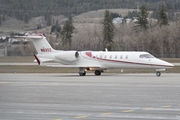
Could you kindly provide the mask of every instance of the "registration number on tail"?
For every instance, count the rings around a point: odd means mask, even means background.
[[[43,48],[42,47],[41,52],[52,52],[51,48]]]

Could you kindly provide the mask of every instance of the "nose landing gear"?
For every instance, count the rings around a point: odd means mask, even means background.
[[[79,68],[79,75],[81,76],[85,76],[86,74],[85,68],[81,68],[83,67]]]
[[[161,76],[161,72],[159,71],[157,71],[156,74],[157,77],[160,77]]]
[[[82,72],[84,73],[79,73],[80,76],[85,76],[86,75],[86,71]]]

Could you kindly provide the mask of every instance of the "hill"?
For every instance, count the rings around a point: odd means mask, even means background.
[[[46,0],[0,0],[0,35],[8,35],[10,31],[15,32],[35,30],[42,28],[46,28],[48,26],[54,25],[58,19],[60,25],[62,25],[64,20],[71,16],[73,17],[75,23],[99,23],[100,19],[101,17],[102,19],[104,12],[103,14],[104,9],[117,9],[113,11],[123,15],[127,14],[127,9],[136,9],[142,4],[146,4],[149,10],[154,11],[158,11],[159,3],[159,1],[155,0],[50,0],[52,1]],[[166,3],[168,11],[170,11],[170,14],[172,17],[177,15],[173,14],[180,11],[180,1],[178,0],[164,0]],[[118,9],[122,9],[120,11],[120,13]]]
[[[46,24],[45,18],[42,16],[37,17],[31,18],[28,23],[25,23],[24,21],[16,19],[17,18],[8,17],[6,18],[6,22],[5,20],[0,28],[0,34],[1,36],[8,35],[6,36],[10,35],[11,32],[17,33],[18,32],[30,32],[34,31],[38,32],[50,32],[50,26],[49,28]],[[95,25],[99,25],[102,20],[103,20],[104,14],[105,9],[100,9],[102,10],[91,11],[84,13],[78,15],[73,17],[74,25],[77,30],[78,28],[78,31],[82,31],[80,29],[84,28],[85,27],[90,27]],[[127,15],[128,11],[132,11],[134,9],[110,9],[111,12],[115,12],[124,16]],[[59,21],[59,23],[61,26],[63,25],[65,20],[68,18],[62,15],[58,15],[60,16],[52,16],[53,20],[55,21]],[[37,30],[38,25],[41,25],[42,29]]]
[[[46,21],[48,21],[47,24],[51,24],[50,20],[49,22],[51,16],[56,16],[63,15],[67,17],[81,14],[90,11],[102,9],[138,9],[139,6],[145,3],[149,10],[153,11],[157,11],[159,6],[159,1],[157,0],[50,0],[52,1],[46,0],[0,0],[0,11],[1,17],[0,15],[0,20],[4,21],[5,17],[9,17],[16,18],[16,19],[24,21],[26,23],[28,23],[31,18],[42,16],[44,16]],[[178,0],[162,0],[166,2],[167,7],[168,11],[171,11],[176,12],[180,10],[180,1]]]

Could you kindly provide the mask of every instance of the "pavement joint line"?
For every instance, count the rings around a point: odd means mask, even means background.
[[[73,117],[79,119],[86,118],[89,116],[75,116],[77,117]]]
[[[105,115],[109,115],[114,113],[111,112],[106,112],[101,114]]]
[[[121,112],[127,113],[134,112],[134,110],[125,110]]]
[[[162,106],[162,108],[169,108],[173,106],[168,105],[166,106]]]
[[[142,110],[152,110],[154,108],[145,108]]]
[[[54,119],[57,120],[63,120],[61,119]]]
[[[0,84],[7,84],[9,82],[0,82]]]

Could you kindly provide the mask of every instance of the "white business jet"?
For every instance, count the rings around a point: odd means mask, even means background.
[[[162,74],[161,73],[160,71],[164,71],[168,69],[168,68],[172,68],[175,66],[172,64],[167,62],[154,57],[154,56],[147,52],[135,52],[133,51],[131,52],[111,51],[70,51],[54,50],[43,35],[41,34],[35,34],[37,35],[20,36],[32,41],[36,49],[38,54],[34,55],[36,60],[40,66],[59,67],[67,67],[72,68],[74,67],[79,69],[79,75],[81,76],[85,76],[87,70],[94,71],[95,76],[96,75],[101,75],[104,69],[105,70],[112,68],[118,68],[122,69],[131,68],[141,68],[156,69],[156,74],[158,77]],[[45,62],[49,62],[50,61],[56,62],[59,64],[45,64]]]

